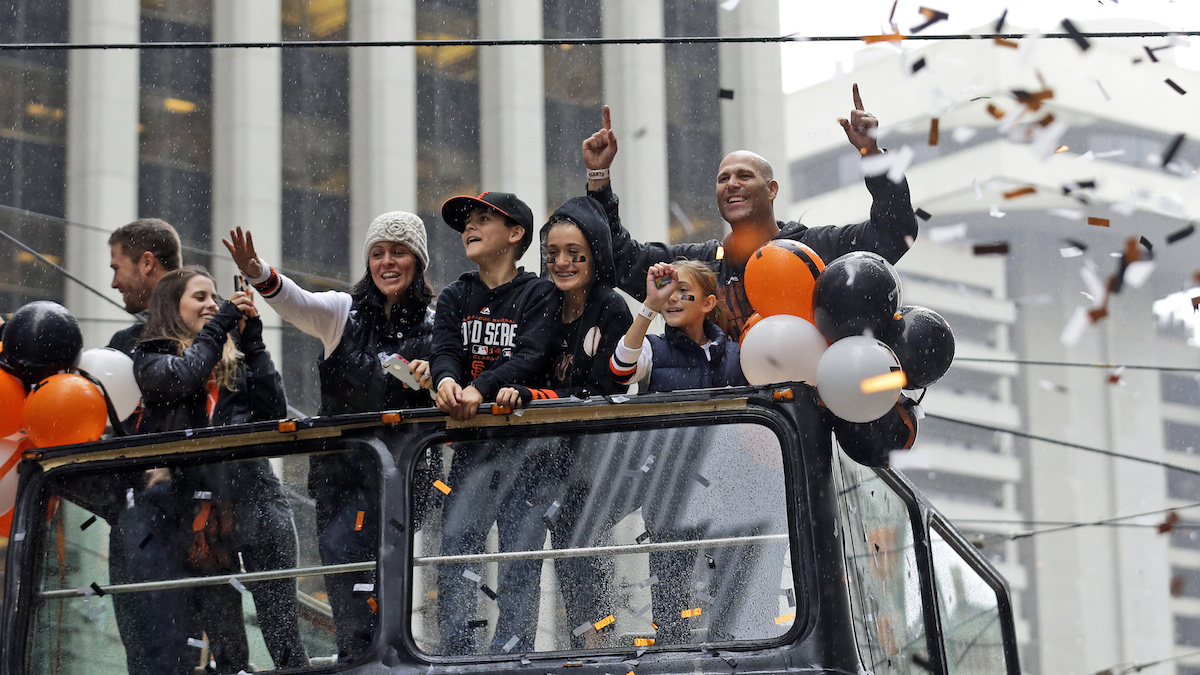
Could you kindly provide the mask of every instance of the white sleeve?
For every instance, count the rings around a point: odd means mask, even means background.
[[[632,349],[626,346],[623,338],[618,341],[614,355],[616,359],[624,363],[636,363],[636,371],[628,383],[632,384],[648,380],[652,369],[653,359],[652,346],[648,338],[644,337],[640,348]]]
[[[339,291],[327,291],[315,293],[304,290],[286,276],[278,272],[264,260],[258,259],[264,271],[261,277],[249,280],[260,292],[271,307],[285,319],[303,332],[321,340],[324,346],[324,354],[327,358],[340,342],[352,304],[352,295]]]

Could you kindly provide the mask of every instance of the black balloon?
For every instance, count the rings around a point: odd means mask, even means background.
[[[876,338],[898,308],[900,292],[898,277],[889,263],[877,254],[860,251],[843,255],[827,265],[817,280],[814,290],[814,322],[824,337],[831,342],[847,337],[861,335],[869,330]]]
[[[834,433],[840,446],[855,461],[866,466],[879,467],[888,466],[891,451],[911,448],[916,439],[918,423],[913,410],[917,404],[914,400],[902,395],[891,411],[879,419],[865,423],[851,423],[831,415]]]
[[[82,335],[75,317],[65,308],[57,303],[46,301],[38,301],[24,305],[13,314],[4,331],[4,348],[0,355],[10,369],[28,385],[34,384],[54,373],[69,367],[73,364],[82,348]]]
[[[900,362],[908,381],[905,388],[912,389],[928,387],[943,376],[954,360],[955,346],[953,333],[947,321],[935,311],[921,306],[906,306],[899,308],[879,338],[893,350]]]

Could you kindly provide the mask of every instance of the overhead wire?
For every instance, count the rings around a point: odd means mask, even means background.
[[[980,543],[988,543],[998,541],[1016,540],[1044,534],[1054,533],[1087,527],[1127,525],[1145,527],[1159,527],[1159,524],[1140,524],[1136,523],[1126,524],[1121,521],[1167,514],[1187,509],[1200,507],[1200,501],[1191,504],[1120,516],[1086,522],[1074,522],[1048,527],[1044,529],[1004,534],[986,535],[980,539]],[[984,519],[953,519],[953,523],[973,523],[1004,522],[1006,521],[991,521]],[[1172,528],[1182,527],[1178,524],[1171,524]],[[1191,524],[1190,527],[1196,527],[1200,524]]]
[[[315,48],[402,47],[509,46],[705,44],[810,42],[854,42],[877,36],[847,35],[805,36],[791,34],[779,36],[670,36],[635,38],[576,37],[508,39],[461,38],[457,39],[371,40],[222,41],[182,41],[103,43],[60,43],[56,42],[0,43],[0,51],[61,50],[255,49],[274,48],[294,49]],[[1040,39],[1095,39],[1200,36],[1200,31],[1182,31],[1148,31],[1049,33],[1035,35]],[[950,41],[991,39],[1020,40],[1031,35],[1012,33],[984,33],[978,34],[956,33],[952,34],[893,34],[904,40],[927,41]]]
[[[1200,475],[1200,469],[1195,469],[1159,460],[1136,456],[1103,449],[1007,428],[975,422],[968,421],[936,414],[926,413],[925,417],[996,432],[1008,434],[1016,437],[1068,447],[1113,458],[1126,460],[1178,471],[1194,475]]]
[[[1097,671],[1092,675],[1123,675],[1130,673],[1139,672],[1147,668],[1164,663],[1197,656],[1200,656],[1200,650],[1176,655],[1145,662],[1134,662],[1116,665]]]
[[[1067,362],[1023,359],[1005,359],[974,357],[955,357],[954,362],[994,363],[1041,366],[1070,367],[1105,369],[1145,370],[1150,371],[1200,373],[1200,367],[1185,367],[1095,362],[1090,363],[1080,362]]]

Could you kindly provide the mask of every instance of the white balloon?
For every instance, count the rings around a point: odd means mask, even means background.
[[[870,378],[888,374],[900,369],[899,361],[890,348],[879,340],[864,336],[852,336],[841,339],[830,346],[822,357],[817,369],[818,393],[828,409],[840,418],[850,422],[863,423],[878,419],[890,411],[900,396],[900,387],[873,393],[863,393],[862,382]]]
[[[108,347],[87,350],[81,354],[77,366],[100,381],[109,395],[118,418],[123,420],[135,410],[140,399],[141,395],[134,376],[132,359],[123,352]]]
[[[772,315],[761,319],[744,335],[741,347],[741,368],[748,382],[757,385],[791,381],[803,381],[815,386],[818,380],[817,366],[828,345],[816,327],[807,320],[792,315]]]

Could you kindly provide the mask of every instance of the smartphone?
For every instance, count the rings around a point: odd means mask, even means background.
[[[382,359],[382,367],[389,373],[407,385],[411,389],[418,390],[422,388],[420,384],[416,379],[409,369],[409,361],[398,354],[392,354]]]
[[[235,292],[243,291],[242,292],[250,293],[251,289],[246,279],[240,273],[234,275],[234,288]]]

